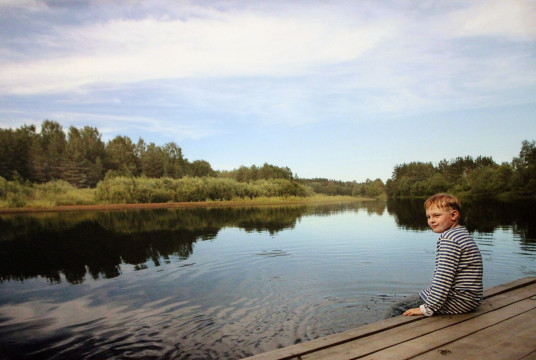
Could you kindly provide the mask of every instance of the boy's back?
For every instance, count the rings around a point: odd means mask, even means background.
[[[425,308],[440,314],[458,314],[472,311],[481,303],[483,291],[482,281],[483,267],[481,254],[476,244],[465,227],[461,226],[456,226],[442,233],[437,242],[435,268],[431,286],[419,294],[425,303]]]

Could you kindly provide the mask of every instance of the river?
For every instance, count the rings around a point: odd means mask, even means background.
[[[422,201],[377,201],[316,205],[175,209],[2,215],[0,221],[0,344],[2,358],[55,359],[122,359],[126,358],[161,359],[235,359],[340,332],[381,319],[388,305],[427,286],[433,271],[437,235],[427,228]],[[533,202],[507,204],[483,202],[463,205],[464,223],[473,235],[483,255],[485,288],[527,276],[536,276],[536,208]]]

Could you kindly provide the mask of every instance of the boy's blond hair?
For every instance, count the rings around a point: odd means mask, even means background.
[[[461,212],[461,204],[458,198],[452,195],[444,193],[439,193],[432,196],[426,200],[423,207],[427,210],[432,206],[436,206],[441,209],[449,208],[453,210],[458,210],[456,211]]]

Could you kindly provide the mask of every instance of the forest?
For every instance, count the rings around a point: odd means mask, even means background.
[[[521,145],[521,149],[518,157],[514,157],[510,163],[506,162],[498,164],[490,157],[479,156],[475,159],[469,156],[446,160],[441,160],[437,165],[427,162],[413,162],[395,166],[391,177],[386,183],[386,192],[391,197],[419,197],[428,196],[438,192],[448,192],[470,198],[496,198],[504,200],[522,198],[536,198],[536,142],[524,140]]]
[[[314,194],[378,196],[384,193],[384,183],[379,179],[363,183],[318,179],[298,179],[288,167],[281,167],[265,163],[261,166],[242,166],[233,170],[214,170],[209,162],[202,160],[189,161],[175,142],[169,142],[162,146],[145,142],[141,137],[136,143],[126,136],[118,136],[105,143],[97,128],[86,126],[81,129],[71,126],[66,133],[58,121],[44,120],[39,131],[35,125],[27,125],[14,129],[0,129],[0,199],[10,207],[22,207],[27,205],[30,198],[39,206],[52,206],[60,204],[119,203],[170,202],[217,200],[230,200],[240,198],[279,197],[306,197]]]
[[[79,204],[108,202],[131,203],[224,200],[239,198],[306,196],[316,194],[376,197],[423,197],[442,191],[470,197],[536,198],[536,147],[534,141],[523,140],[520,154],[509,163],[497,164],[491,157],[480,156],[475,159],[469,156],[440,161],[436,164],[420,162],[412,162],[395,166],[391,177],[385,184],[381,179],[367,180],[362,183],[321,178],[305,179],[294,175],[291,169],[265,163],[261,166],[242,166],[233,170],[215,170],[207,160],[188,160],[177,143],[171,142],[162,145],[148,144],[140,137],[136,143],[126,136],[118,136],[104,143],[98,128],[86,126],[82,128],[70,127],[66,133],[58,121],[44,120],[38,132],[36,125],[25,125],[15,129],[0,129],[0,200],[12,207],[25,206],[29,198],[40,198],[57,203],[60,194],[64,198],[59,202]]]

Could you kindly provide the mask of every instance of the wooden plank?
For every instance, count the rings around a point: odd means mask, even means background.
[[[536,349],[536,310],[531,310],[465,337],[444,346],[438,349],[434,349],[424,354],[413,358],[415,360],[430,360],[445,359],[445,354],[450,359],[467,359],[506,360],[518,360],[535,353]]]
[[[305,354],[327,348],[339,345],[352,340],[366,337],[385,330],[405,325],[409,323],[421,320],[421,317],[397,317],[365,325],[360,327],[336,334],[302,343],[290,346],[280,349],[274,350],[249,357],[243,360],[279,360],[296,359]]]
[[[514,290],[521,287],[536,283],[536,277],[527,277],[518,279],[511,282],[499,285],[485,290],[483,296],[484,294],[484,299],[493,296],[506,292]]]
[[[536,351],[533,352],[521,358],[520,360],[536,360]]]
[[[406,328],[410,324],[422,320],[422,317],[403,317],[398,317],[362,326],[356,329],[349,330],[337,334],[275,350],[260,354],[247,358],[249,360],[258,360],[293,359],[322,350],[337,346],[379,333],[400,327]],[[457,320],[465,321],[464,316],[474,317],[520,300],[534,294],[534,290],[529,290],[535,286],[526,286],[536,284],[536,277],[528,277],[491,288],[485,291],[485,295],[486,299],[478,310],[474,313],[456,316]],[[435,317],[425,320],[433,322],[440,318],[444,318],[445,316]],[[513,288],[516,294],[510,293]],[[442,326],[440,323],[435,325]]]
[[[536,294],[536,282],[521,288],[517,288],[509,292],[502,292],[497,295],[492,296],[485,299],[477,310],[471,314],[479,315],[486,312],[495,310],[497,309],[531,297]]]
[[[450,343],[472,334],[476,332],[531,310],[536,309],[536,301],[530,299],[526,299],[503,308],[477,317],[464,322],[456,326],[447,327],[412,340],[387,348],[364,357],[358,357],[361,359],[374,359],[391,360],[410,359],[426,352],[432,349],[440,349]]]
[[[354,358],[367,355],[375,352],[419,337],[469,320],[528,298],[536,293],[536,284],[523,288],[519,288],[510,293],[505,293],[486,299],[481,307],[476,311],[472,313],[460,315],[449,315],[437,316],[425,319],[426,321],[410,323],[402,327],[393,328],[362,338],[352,340],[334,347],[330,347],[307,354],[301,354],[302,359],[314,360],[342,358],[347,359]]]

